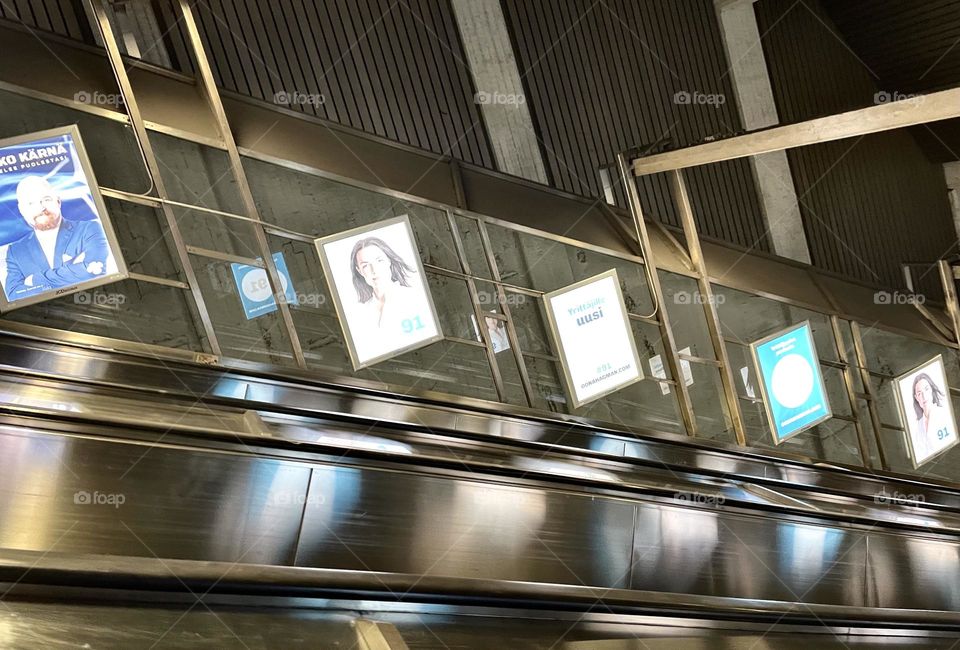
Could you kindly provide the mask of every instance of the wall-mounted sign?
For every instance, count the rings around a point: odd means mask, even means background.
[[[751,346],[769,423],[775,444],[779,444],[789,438],[829,418],[832,414],[822,377],[811,328],[807,321],[755,342]]]
[[[957,444],[959,439],[942,357],[938,356],[894,380],[894,389],[905,429],[906,444],[915,468],[923,464]]]
[[[545,308],[555,347],[561,362],[568,392],[573,408],[577,408],[641,380],[643,375],[616,271],[611,270],[601,274],[545,295]]]
[[[443,337],[408,217],[404,215],[327,237],[319,238],[315,242],[336,307],[354,369],[359,369],[437,341]]]
[[[0,309],[8,310],[113,282],[127,277],[126,268],[77,127],[70,126],[26,135],[0,141],[0,284],[3,290],[0,296]]]
[[[246,319],[250,320],[277,310],[276,300],[270,288],[266,270],[256,266],[232,262],[231,267]],[[278,273],[282,289],[288,304],[295,305],[299,304],[296,292],[290,279],[285,260],[281,252],[277,252],[272,255]]]

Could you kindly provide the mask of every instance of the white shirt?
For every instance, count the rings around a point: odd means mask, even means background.
[[[49,265],[50,269],[54,269],[54,259],[56,243],[60,225],[55,228],[50,230],[37,230],[35,233]]]

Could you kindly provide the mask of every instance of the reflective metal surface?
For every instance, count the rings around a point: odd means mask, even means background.
[[[505,595],[518,588],[543,598],[580,598],[568,589],[587,589],[589,596],[615,599],[692,607],[701,599],[735,599],[722,606],[772,612],[787,607],[884,608],[876,616],[921,617],[915,610],[960,612],[960,496],[954,490],[830,467],[803,466],[780,459],[693,447],[687,440],[636,440],[585,428],[549,437],[549,426],[522,419],[463,414],[447,407],[284,384],[200,367],[176,369],[180,390],[146,361],[131,363],[104,353],[80,353],[53,346],[42,352],[8,345],[7,368],[74,375],[74,382],[13,376],[0,387],[10,414],[0,418],[0,456],[6,460],[0,490],[0,561],[10,582],[42,579],[45,562],[66,562],[116,575],[124,557],[141,558],[125,571],[147,576],[146,562],[160,558],[160,571],[184,579],[198,569],[169,564],[175,560],[221,564],[214,577],[249,583],[260,564],[287,568],[271,580],[277,586],[311,580],[312,569],[337,570],[338,580],[394,586],[390,589],[470,593],[469,581],[481,580],[483,593]],[[486,421],[497,428],[464,435]],[[12,551],[34,552],[30,561]]]

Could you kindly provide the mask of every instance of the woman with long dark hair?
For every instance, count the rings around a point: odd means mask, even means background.
[[[365,318],[374,321],[373,325],[381,330],[391,330],[397,328],[403,331],[415,326],[411,319],[411,312],[422,308],[416,292],[411,290],[411,279],[417,272],[415,266],[408,263],[385,241],[378,237],[366,237],[357,241],[353,247],[350,257],[352,279],[358,302],[367,314]]]
[[[944,408],[946,397],[933,380],[926,372],[920,372],[913,381],[913,404],[920,432],[926,435],[931,433],[936,434],[938,428],[948,425],[947,412]]]

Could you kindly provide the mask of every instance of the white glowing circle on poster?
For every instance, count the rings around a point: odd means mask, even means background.
[[[772,373],[771,386],[774,398],[785,408],[797,408],[808,400],[814,388],[814,372],[807,360],[799,354],[789,354],[778,361]]]

